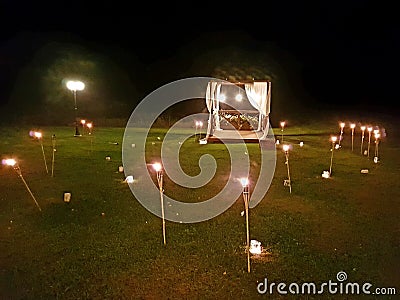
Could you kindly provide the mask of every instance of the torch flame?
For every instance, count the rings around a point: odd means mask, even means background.
[[[16,164],[16,160],[14,159],[3,159],[2,162],[3,165],[12,166],[14,166]]]
[[[154,170],[157,172],[161,171],[162,167],[160,163],[155,163],[152,165]]]
[[[241,178],[240,181],[243,187],[247,187],[249,185],[249,181],[248,178]]]

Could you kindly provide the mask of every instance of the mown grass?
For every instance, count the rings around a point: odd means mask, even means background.
[[[313,124],[285,128],[283,140],[293,145],[289,159],[292,181],[292,194],[283,184],[286,174],[284,153],[277,148],[277,162],[273,181],[263,201],[250,211],[250,237],[260,241],[270,254],[260,258],[252,257],[251,272],[247,272],[246,255],[244,251],[246,236],[245,219],[241,215],[243,204],[241,197],[224,213],[208,221],[191,224],[166,223],[167,246],[162,243],[161,220],[147,210],[135,199],[118,168],[122,163],[121,148],[124,128],[95,128],[92,136],[73,137],[74,129],[62,127],[41,128],[48,166],[51,166],[51,134],[57,137],[54,177],[46,174],[40,144],[27,134],[33,128],[2,128],[0,151],[2,158],[12,156],[18,159],[23,175],[42,208],[40,212],[15,172],[7,166],[0,167],[0,299],[229,299],[280,298],[277,292],[272,295],[259,295],[256,285],[267,276],[269,282],[317,282],[335,281],[338,271],[346,271],[349,282],[369,282],[378,287],[395,287],[400,291],[399,263],[400,229],[398,220],[400,192],[398,184],[400,165],[398,140],[388,137],[380,146],[380,162],[375,164],[357,151],[351,151],[349,136],[345,134],[341,149],[334,152],[332,179],[321,179],[321,171],[330,169],[330,134],[337,134],[336,124],[328,123],[324,126]],[[190,139],[182,145],[180,161],[183,169],[192,176],[199,172],[198,158],[206,152],[214,156],[218,164],[217,175],[206,187],[195,190],[181,187],[166,178],[165,193],[181,201],[202,201],[216,194],[223,186],[229,170],[229,161],[224,144],[199,145]],[[153,129],[148,138],[147,160],[151,161],[159,155],[164,129]],[[260,165],[257,144],[247,144],[251,163],[251,179],[257,178]],[[63,200],[63,192],[72,192],[71,202],[66,204]],[[343,299],[343,295],[324,293],[325,298]],[[360,140],[356,136],[355,149],[359,150]],[[369,174],[361,174],[360,169],[369,169]],[[275,131],[279,139],[281,132],[278,127]],[[299,141],[304,141],[304,147],[299,146]]]

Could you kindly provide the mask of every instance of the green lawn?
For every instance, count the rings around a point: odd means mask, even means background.
[[[342,148],[334,152],[332,175],[328,180],[321,177],[322,171],[330,169],[330,135],[339,133],[335,123],[327,122],[323,125],[311,124],[284,129],[285,141],[293,145],[289,158],[292,181],[292,194],[283,184],[286,174],[285,157],[283,152],[277,147],[277,163],[273,181],[264,199],[250,211],[250,237],[262,242],[266,254],[251,257],[251,273],[247,272],[245,217],[240,215],[244,208],[241,196],[225,213],[208,221],[190,224],[166,223],[167,245],[162,244],[162,220],[146,210],[134,197],[118,168],[122,163],[121,147],[125,128],[95,128],[92,136],[73,137],[74,128],[41,127],[47,164],[50,173],[52,156],[51,135],[56,134],[57,148],[55,153],[54,178],[46,172],[40,143],[29,136],[30,128],[2,128],[0,147],[1,158],[12,157],[17,158],[24,178],[41,207],[40,211],[15,171],[10,167],[0,166],[0,299],[235,299],[280,298],[275,287],[273,295],[257,293],[257,285],[267,277],[269,282],[299,283],[337,281],[336,274],[341,271],[347,272],[347,282],[370,283],[375,287],[395,287],[400,294],[400,233],[399,140],[389,136],[379,145],[380,162],[376,164],[369,158],[360,154],[360,136],[355,136],[353,152],[348,132],[344,137]],[[229,171],[229,158],[222,144],[199,145],[192,139],[183,143],[180,160],[182,167],[189,175],[196,175],[199,171],[198,158],[207,152],[215,157],[218,165],[217,175],[207,187],[193,190],[181,187],[166,177],[165,193],[178,200],[187,201],[202,201],[216,194],[225,183],[224,179]],[[148,138],[147,160],[151,161],[159,155],[165,129],[154,129]],[[251,178],[256,178],[259,171],[259,144],[247,144],[251,162]],[[325,288],[324,298],[344,299],[352,295],[331,295]],[[70,192],[72,196],[70,204],[63,201],[63,192]],[[397,296],[385,295],[378,299],[393,299]],[[369,174],[361,174],[361,169],[369,169]],[[318,298],[318,294],[298,297]],[[281,132],[278,127],[275,131],[279,139]],[[304,141],[304,148],[298,145],[300,141]]]

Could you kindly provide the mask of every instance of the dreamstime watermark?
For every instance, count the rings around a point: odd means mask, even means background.
[[[210,81],[224,81],[219,79],[206,77],[193,77],[172,82],[157,89],[148,95],[136,106],[127,123],[123,137],[122,150],[122,159],[125,175],[134,175],[135,183],[128,183],[131,191],[137,200],[150,212],[161,217],[161,212],[158,187],[154,184],[148,168],[149,164],[154,163],[146,161],[146,146],[150,131],[154,123],[166,109],[181,102],[194,99],[205,100],[207,85]],[[164,194],[164,203],[166,203],[165,216],[166,220],[182,223],[194,223],[208,220],[221,214],[229,208],[238,198],[242,192],[242,187],[237,179],[241,177],[248,177],[251,165],[246,144],[241,135],[234,127],[230,126],[229,130],[236,140],[234,144],[224,143],[230,157],[230,172],[229,177],[225,185],[218,194],[204,201],[193,203],[184,202],[185,199],[174,199]],[[182,144],[193,135],[193,128],[187,124],[193,124],[198,120],[203,120],[205,125],[211,114],[203,113],[197,113],[185,117],[176,122],[158,142],[162,142],[159,160],[165,173],[172,182],[184,187],[194,189],[202,187],[211,182],[216,173],[217,163],[214,157],[208,153],[204,153],[199,160],[200,173],[195,176],[188,176],[180,166],[180,155]],[[250,208],[254,207],[262,200],[269,188],[275,171],[276,159],[275,147],[266,150],[259,146],[261,161],[260,170],[257,181],[252,183],[252,191],[249,203]],[[269,126],[266,141],[274,145],[275,140],[271,126],[268,121]],[[230,105],[238,111],[243,111],[234,100]]]
[[[336,281],[328,280],[330,281],[317,284],[312,282],[295,283],[287,283],[281,282],[277,283],[273,282],[269,283],[266,276],[263,281],[257,284],[257,290],[259,294],[269,294],[271,295],[276,293],[282,295],[292,294],[293,295],[312,295],[328,293],[330,294],[349,295],[359,295],[363,294],[368,295],[396,295],[396,287],[375,287],[369,282],[360,283],[354,282],[345,282],[347,279],[347,274],[343,271],[339,271],[336,276]]]

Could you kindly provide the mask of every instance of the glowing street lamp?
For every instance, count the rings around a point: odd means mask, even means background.
[[[340,133],[339,140],[338,144],[340,148],[340,144],[343,137],[343,132],[345,125],[344,121],[343,123],[342,121],[340,124]]]
[[[166,240],[165,219],[164,213],[163,186],[163,174],[162,165],[159,163],[153,163],[152,166],[157,175],[157,180],[159,188],[161,205],[162,220],[162,224],[163,240],[164,245],[166,244]]]
[[[281,134],[282,132],[281,139],[281,143],[283,143],[283,134],[285,123],[285,121],[281,121],[280,123],[281,129]]]
[[[329,176],[331,176],[332,172],[333,156],[334,151],[335,147],[335,144],[337,140],[337,137],[336,136],[332,136],[331,139],[332,144],[331,153],[330,167],[329,170]]]
[[[75,136],[81,136],[81,134],[79,132],[77,116],[77,91],[81,91],[85,88],[85,84],[83,82],[79,81],[68,81],[66,84],[67,88],[73,92],[74,98],[74,102],[75,120]]]
[[[16,171],[19,177],[20,177],[24,184],[34,201],[39,210],[41,211],[41,208],[38,203],[32,192],[24,179],[20,168],[17,163],[15,159],[3,159],[2,162],[3,165],[10,166]]]
[[[283,151],[285,152],[285,156],[286,158],[285,162],[287,169],[288,178],[287,181],[285,180],[285,184],[287,182],[288,187],[289,185],[290,194],[292,190],[291,185],[291,181],[289,165],[289,150],[290,146],[286,144],[284,145],[283,146]]]
[[[54,177],[54,166],[55,160],[56,144],[56,137],[54,133],[52,136],[52,165],[51,176]]]
[[[369,157],[370,150],[371,136],[373,128],[372,127],[368,127],[367,129],[369,134],[368,141],[367,156]]]
[[[365,132],[366,126],[362,126],[360,127],[362,132],[361,141],[361,147],[360,145],[361,149],[360,147],[361,153],[362,156],[363,154],[363,145],[365,136]]]
[[[351,132],[352,136],[352,152],[354,148],[354,132],[356,124],[352,123],[351,125],[350,123],[350,126],[352,133]]]
[[[249,182],[248,178],[241,178],[240,181],[242,185],[243,189],[243,197],[245,209],[246,219],[246,243],[247,261],[248,271],[250,274],[250,247],[249,228]]]
[[[45,154],[43,145],[42,140],[42,133],[40,132],[34,132],[34,137],[40,141],[40,143],[42,151],[44,162],[47,175],[48,174],[48,170]]]

